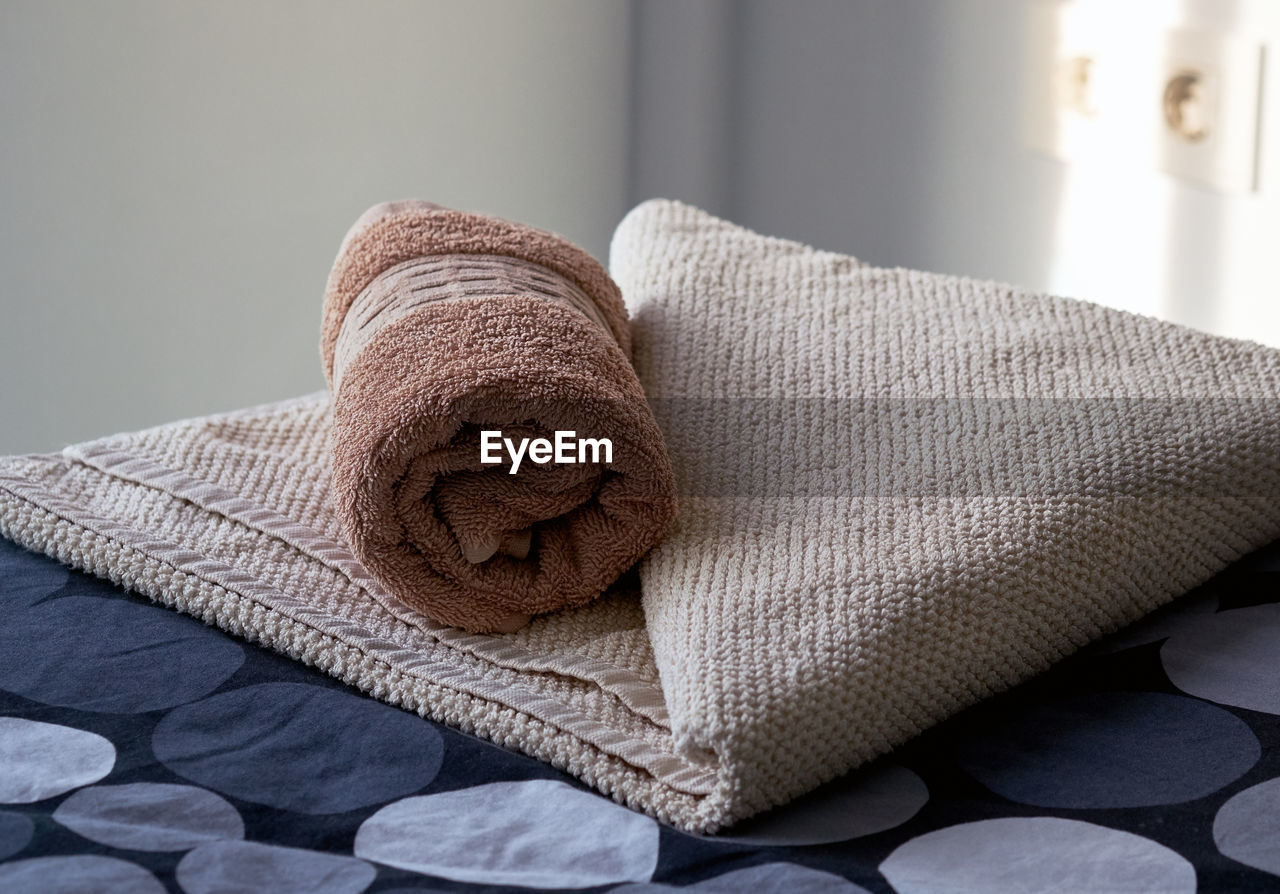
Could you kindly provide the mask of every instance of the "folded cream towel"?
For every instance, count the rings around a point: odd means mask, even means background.
[[[455,211],[420,201],[375,205],[346,235],[331,274],[324,304],[322,358],[334,396],[331,457],[335,504],[346,540],[365,567],[403,601],[438,621],[475,631],[511,631],[534,615],[582,604],[596,597],[658,540],[674,513],[674,483],[662,439],[629,361],[630,333],[618,289],[599,263],[559,236],[492,217]],[[521,453],[504,452],[503,438],[526,448],[539,437],[550,442],[563,431],[561,455],[572,462],[540,464]],[[488,452],[502,464],[481,463],[484,431],[497,449]]]
[[[467,634],[415,612],[358,562],[344,540],[336,483],[327,466],[336,409],[328,394],[101,439],[51,455],[0,459],[0,534],[328,671],[372,695],[549,761],[620,801],[691,831],[711,831],[782,802],[885,751],[987,694],[1003,689],[1202,582],[1235,558],[1280,536],[1280,352],[1084,303],[957,277],[868,267],[854,259],[760,236],[675,202],[649,202],[629,214],[615,233],[611,263],[634,314],[635,363],[664,431],[683,498],[672,531],[640,566],[641,597],[622,587],[578,608],[541,615],[512,635]]]
[[[1071,299],[1032,294],[999,283],[867,265],[856,259],[760,236],[679,203],[658,201],[633,210],[615,232],[610,262],[632,317],[636,367],[668,439],[682,504],[674,532],[647,557],[640,570],[646,621],[676,741],[689,753],[715,753],[722,773],[735,780],[735,811],[751,812],[778,803],[885,752],[969,704],[1036,674],[1077,648],[1203,582],[1234,558],[1280,537],[1280,352]]]

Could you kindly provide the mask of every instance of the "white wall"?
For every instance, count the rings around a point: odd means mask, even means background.
[[[1151,29],[1203,26],[1249,36],[1268,46],[1258,193],[1225,196],[1148,169],[1085,170],[1041,155],[1025,144],[1021,128],[1027,19],[1035,0],[747,0],[741,3],[699,4],[697,16],[677,2],[641,3],[641,30],[648,42],[637,55],[636,83],[640,97],[635,157],[651,161],[635,170],[632,197],[691,192],[715,211],[767,232],[853,253],[875,264],[905,266],[991,278],[1149,312],[1206,330],[1280,344],[1280,275],[1272,261],[1280,236],[1280,9],[1275,0],[1087,0],[1116,9],[1117,26]],[[696,71],[696,59],[724,59],[729,71],[711,80],[726,87],[716,101],[671,83],[671,70]],[[708,130],[693,138],[663,127],[673,107]],[[703,21],[711,11],[720,18],[713,26]],[[679,50],[692,41],[702,49]]]
[[[317,345],[322,288],[342,234],[364,207],[387,198],[422,197],[459,207],[490,211],[564,233],[603,258],[612,229],[625,210],[629,9],[624,0],[541,0],[537,3],[302,0],[220,0],[216,2],[4,0],[0,16],[0,452],[55,449],[75,440],[323,388]]]

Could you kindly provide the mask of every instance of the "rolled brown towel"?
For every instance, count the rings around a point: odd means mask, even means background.
[[[505,220],[414,201],[379,204],[360,217],[343,241],[326,289],[321,349],[327,379],[334,395],[331,446],[334,501],[347,540],[359,560],[400,600],[439,622],[478,632],[512,632],[536,614],[584,604],[599,595],[659,539],[675,512],[675,486],[665,446],[630,361],[630,332],[619,289],[597,260],[559,236]],[[539,463],[526,451],[516,465],[508,448],[490,434],[489,460],[501,456],[501,464],[481,463],[482,432],[500,431],[517,451],[523,439],[563,437],[562,462]],[[598,442],[609,440],[611,457]],[[579,438],[597,441],[577,448]]]

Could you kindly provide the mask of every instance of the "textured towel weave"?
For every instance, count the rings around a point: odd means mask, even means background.
[[[884,751],[971,702],[1031,675],[1089,640],[1135,619],[1280,534],[1280,353],[1081,303],[966,279],[868,267],[850,258],[759,236],[676,203],[652,202],[632,211],[615,236],[612,263],[633,313],[634,358],[668,442],[683,500],[672,532],[640,567],[641,598],[625,584],[581,608],[545,615],[512,635],[473,635],[427,620],[382,586],[345,545],[327,464],[332,410],[327,394],[78,445],[59,454],[0,460],[0,534],[321,667],[373,695],[549,761],[623,802],[692,831],[712,830],[790,798]]]
[[[646,558],[641,574],[646,619],[676,742],[690,753],[714,753],[734,784],[735,814],[777,804],[882,753],[974,701],[1025,679],[1090,641],[1198,584],[1235,558],[1280,536],[1280,352],[1077,301],[1029,294],[1001,284],[863,265],[854,259],[759,236],[676,202],[649,202],[630,213],[615,233],[610,264],[632,313],[635,364],[666,433],[682,498],[675,532]]]
[[[533,615],[583,604],[597,597],[658,540],[674,513],[674,483],[662,439],[628,358],[629,329],[618,289],[595,259],[560,237],[526,226],[417,201],[378,205],[362,216],[342,243],[325,298],[322,354],[334,397],[331,461],[335,504],[345,540],[365,567],[401,600],[440,622],[479,632],[516,630]],[[481,434],[488,429],[513,441],[553,438],[557,430],[611,444],[611,455],[563,464],[486,465],[481,462]]]

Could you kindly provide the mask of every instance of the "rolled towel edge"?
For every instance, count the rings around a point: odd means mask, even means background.
[[[471,212],[456,211],[417,199],[379,204],[367,210],[345,236],[326,285],[320,347],[326,382],[333,387],[335,353],[344,321],[359,296],[383,271],[414,259],[442,255],[493,255],[515,258],[545,268],[573,283],[595,303],[624,355],[630,358],[631,334],[620,291],[602,265],[587,252],[561,236],[523,224]]]

